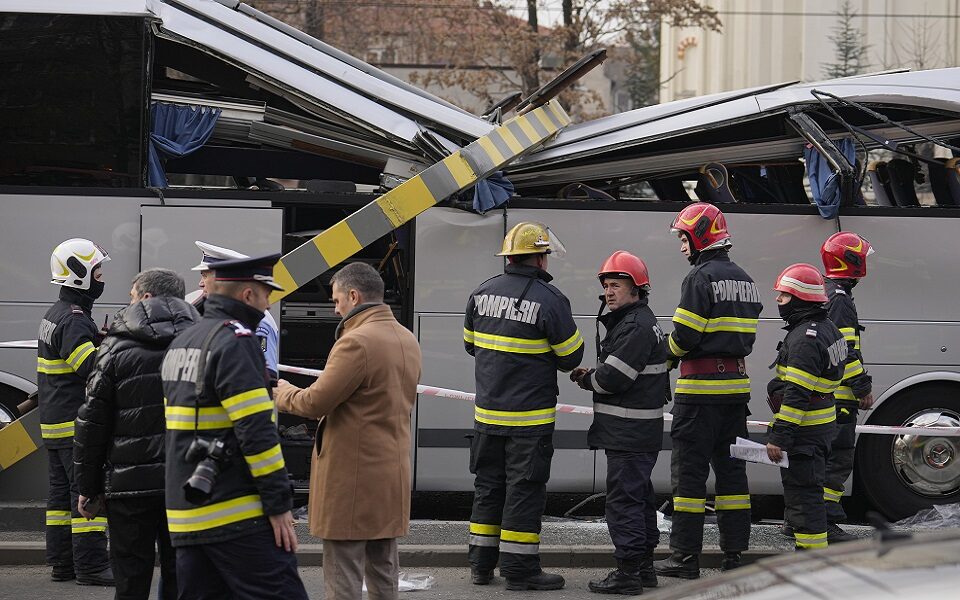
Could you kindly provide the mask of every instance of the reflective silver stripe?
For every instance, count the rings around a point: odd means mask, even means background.
[[[537,555],[539,554],[539,544],[527,544],[511,542],[500,541],[499,546],[500,552],[504,552],[516,554]]]
[[[591,379],[591,383],[593,388],[596,393],[609,395],[613,393],[608,391],[598,384],[596,376],[596,372],[594,372],[590,375]]]
[[[469,544],[475,546],[492,547],[496,547],[500,544],[499,537],[483,536],[471,534],[469,536]]]
[[[669,370],[668,364],[665,362],[657,364],[650,364],[646,365],[644,369],[640,373],[640,375],[651,375],[667,373]]]
[[[238,503],[208,512],[187,516],[179,516],[175,514],[178,512],[189,513],[191,509],[181,511],[167,510],[167,517],[168,523],[172,526],[185,526],[195,524],[206,524],[212,522],[214,526],[219,525],[218,521],[222,520],[228,523],[232,522],[229,517],[236,514],[251,511],[263,514],[260,499],[256,498],[242,503]],[[178,529],[178,531],[183,531],[183,529]]]
[[[635,380],[639,376],[639,372],[625,362],[611,353],[603,362],[613,367],[619,371],[631,380]]]
[[[595,413],[600,413],[630,419],[647,420],[663,418],[663,408],[653,409],[632,409],[624,407],[594,402],[593,407]]]

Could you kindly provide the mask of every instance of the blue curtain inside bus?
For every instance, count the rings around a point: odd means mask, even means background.
[[[161,188],[169,187],[164,168],[164,161],[168,158],[185,156],[197,150],[204,145],[211,135],[221,110],[204,107],[199,109],[162,103],[153,103],[151,108],[152,118],[150,141],[148,148],[148,170],[149,186]]]
[[[839,173],[834,171],[829,162],[813,146],[805,146],[804,151],[807,172],[814,201],[823,219],[835,219],[838,215],[841,202],[840,178]],[[844,139],[834,143],[851,165],[855,165],[855,146],[853,141],[849,139]]]
[[[473,210],[479,214],[483,214],[488,211],[503,204],[513,195],[514,189],[514,185],[505,177],[501,171],[496,171],[488,177],[477,182],[474,189],[473,206]]]

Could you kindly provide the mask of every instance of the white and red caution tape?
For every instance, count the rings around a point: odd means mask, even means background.
[[[931,427],[901,426],[859,425],[855,429],[859,434],[903,435],[912,434],[930,436],[960,437],[960,427]],[[417,385],[417,394],[474,402],[475,394],[458,390],[422,385]],[[558,403],[556,409],[558,413],[588,415],[593,415],[593,407]],[[316,377],[322,374],[322,370],[282,365],[277,365],[281,371]],[[769,423],[760,421],[747,421],[748,429],[755,432],[766,432]],[[664,415],[665,420],[671,420],[673,416],[668,413]]]

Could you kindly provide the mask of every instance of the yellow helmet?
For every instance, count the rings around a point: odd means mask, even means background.
[[[541,223],[533,222],[520,222],[508,231],[504,239],[501,252],[496,256],[508,256],[559,252],[562,254],[564,249],[548,227]]]

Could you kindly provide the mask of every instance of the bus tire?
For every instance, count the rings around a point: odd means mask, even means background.
[[[17,419],[21,416],[17,407],[21,403],[27,398],[27,394],[21,390],[5,385],[0,385],[0,424],[5,425]]]
[[[866,434],[859,437],[857,442],[855,480],[858,491],[863,493],[868,504],[892,521],[901,520],[935,504],[946,504],[960,501],[960,438],[910,435],[899,436]],[[960,385],[944,382],[933,382],[915,385],[886,400],[868,422],[872,425],[929,425],[960,426]]]

